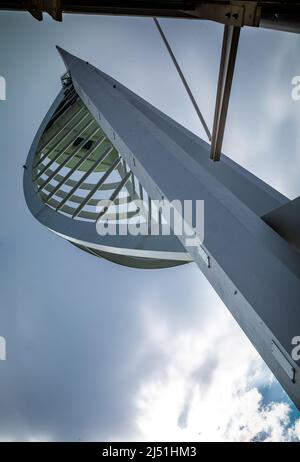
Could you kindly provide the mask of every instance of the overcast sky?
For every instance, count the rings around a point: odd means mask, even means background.
[[[1,204],[0,251],[0,333],[7,341],[7,361],[0,361],[0,440],[83,440],[109,441],[120,440],[205,441],[300,440],[300,415],[194,263],[167,270],[138,270],[122,267],[84,253],[48,231],[32,217],[25,204],[22,187],[22,168],[34,136],[46,112],[60,89],[60,78],[65,69],[55,48],[57,44],[101,69],[202,137],[205,136],[151,19],[83,16],[65,16],[62,25],[46,17],[41,24],[26,13],[0,13],[0,73],[7,81],[7,101],[0,101]],[[291,99],[291,78],[300,74],[300,39],[298,35],[245,28],[242,32],[223,151],[228,155],[292,199],[299,195],[300,140],[299,119],[300,103]],[[222,32],[222,26],[206,22],[163,19],[161,23],[210,127],[212,123]]]

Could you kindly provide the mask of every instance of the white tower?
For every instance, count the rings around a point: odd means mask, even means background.
[[[300,409],[300,371],[298,361],[292,358],[293,340],[300,332],[300,280],[299,229],[299,200],[291,201],[222,154],[220,162],[210,161],[210,145],[174,121],[113,79],[87,63],[59,49],[68,71],[62,80],[63,88],[44,119],[31,148],[24,171],[24,188],[27,204],[33,215],[48,228],[86,251],[126,265],[149,268],[169,266],[195,261],[293,401]],[[124,215],[119,211],[118,222],[142,215],[147,222],[152,218],[151,200],[205,201],[205,235],[195,235],[199,240],[199,246],[188,246],[184,236],[170,235],[133,236],[129,235],[99,236],[95,226],[99,216],[98,203],[101,198],[109,198],[119,206],[129,201],[133,208]],[[143,198],[145,206],[137,208],[135,202]],[[183,221],[192,226],[183,215]]]

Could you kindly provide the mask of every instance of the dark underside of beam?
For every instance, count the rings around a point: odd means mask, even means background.
[[[299,251],[300,251],[300,197],[297,198],[284,205],[273,210],[262,217],[263,220],[268,224],[279,234]]]
[[[227,0],[130,0],[34,0],[5,1],[0,0],[0,9],[13,10],[27,10],[37,19],[42,20],[43,12],[47,12],[56,20],[62,20],[62,13],[69,13],[115,15],[188,18],[213,20],[227,25],[240,26],[257,26],[300,33],[300,1],[250,1],[238,0],[234,2]]]

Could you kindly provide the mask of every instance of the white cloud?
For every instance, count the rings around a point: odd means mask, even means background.
[[[140,433],[140,439],[154,441],[250,441],[256,439],[267,441],[280,441],[295,440],[300,437],[300,420],[293,426],[290,419],[291,409],[286,402],[274,402],[268,405],[263,405],[263,398],[259,388],[271,385],[274,378],[224,306],[215,300],[213,295],[201,286],[202,296],[210,312],[210,316],[204,325],[195,324],[194,328],[175,328],[163,318],[159,306],[146,306],[144,315],[146,332],[145,340],[151,348],[157,350],[165,360],[152,376],[143,382],[140,388],[136,404],[137,408],[137,423]]]

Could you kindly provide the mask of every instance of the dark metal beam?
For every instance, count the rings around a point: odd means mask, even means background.
[[[240,27],[229,26],[225,25],[224,29],[223,40],[220,65],[216,99],[212,137],[210,158],[216,161],[220,160],[221,151],[225,127],[226,119],[230,96],[232,82],[240,33]]]
[[[8,1],[0,0],[0,9],[11,10],[28,10],[37,19],[42,20],[45,11],[58,21],[62,20],[62,13],[117,15],[185,18],[204,19],[216,21],[225,25],[263,27],[300,33],[300,2],[296,0],[283,1],[279,0],[268,1],[242,0],[30,0]]]

